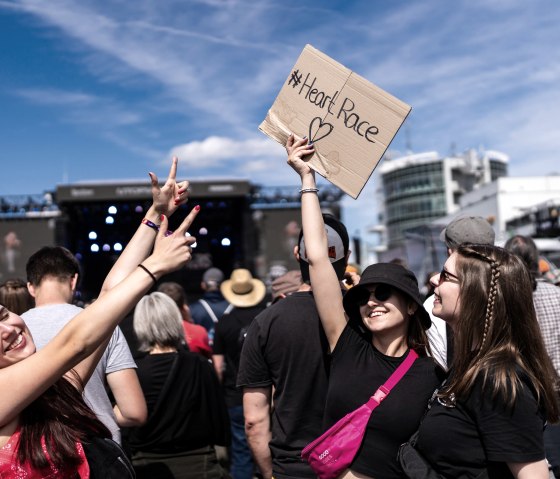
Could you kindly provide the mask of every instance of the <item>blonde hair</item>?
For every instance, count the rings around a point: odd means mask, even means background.
[[[138,303],[134,311],[133,324],[134,331],[138,340],[138,350],[144,352],[148,352],[155,346],[180,348],[185,342],[185,338],[181,314],[179,309],[173,300],[167,295],[161,292],[154,292],[143,297]]]

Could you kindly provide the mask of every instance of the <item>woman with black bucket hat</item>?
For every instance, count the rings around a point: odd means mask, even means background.
[[[417,429],[429,398],[442,379],[443,372],[428,354],[429,346],[425,330],[430,326],[429,316],[423,307],[423,299],[419,291],[417,280],[412,272],[398,264],[374,264],[364,269],[360,282],[348,291],[343,299],[339,282],[329,260],[323,220],[313,171],[303,159],[314,153],[314,147],[304,139],[296,139],[292,134],[287,141],[288,163],[301,177],[302,219],[305,246],[316,305],[330,346],[332,360],[324,420],[325,430],[368,401],[371,395],[387,380],[413,349],[419,357],[404,376],[371,415],[359,450],[349,468],[338,477],[346,479],[357,478],[393,479],[406,477],[397,460],[398,447]]]

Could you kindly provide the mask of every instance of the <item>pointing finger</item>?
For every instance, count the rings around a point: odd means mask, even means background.
[[[176,176],[178,161],[178,159],[175,155],[172,160],[172,164],[170,170],[169,176],[168,179],[170,179],[175,180]]]
[[[190,212],[183,221],[176,231],[183,235],[185,234],[190,227],[194,221],[200,210],[200,206],[196,205]]]

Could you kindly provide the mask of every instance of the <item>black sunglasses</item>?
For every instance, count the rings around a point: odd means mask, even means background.
[[[387,300],[392,296],[393,292],[393,287],[389,285],[385,284],[380,284],[376,286],[374,291],[372,292],[366,289],[365,288],[360,299],[359,297],[358,304],[359,306],[363,306],[367,304],[372,295],[376,301],[383,302]]]

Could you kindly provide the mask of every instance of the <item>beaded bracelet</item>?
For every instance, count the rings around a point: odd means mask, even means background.
[[[138,264],[138,268],[139,267],[142,269],[150,276],[154,283],[154,286],[157,282],[157,280],[154,274],[146,267],[142,264]]]
[[[300,194],[309,193],[318,193],[319,191],[319,189],[317,188],[304,188],[299,191]]]

